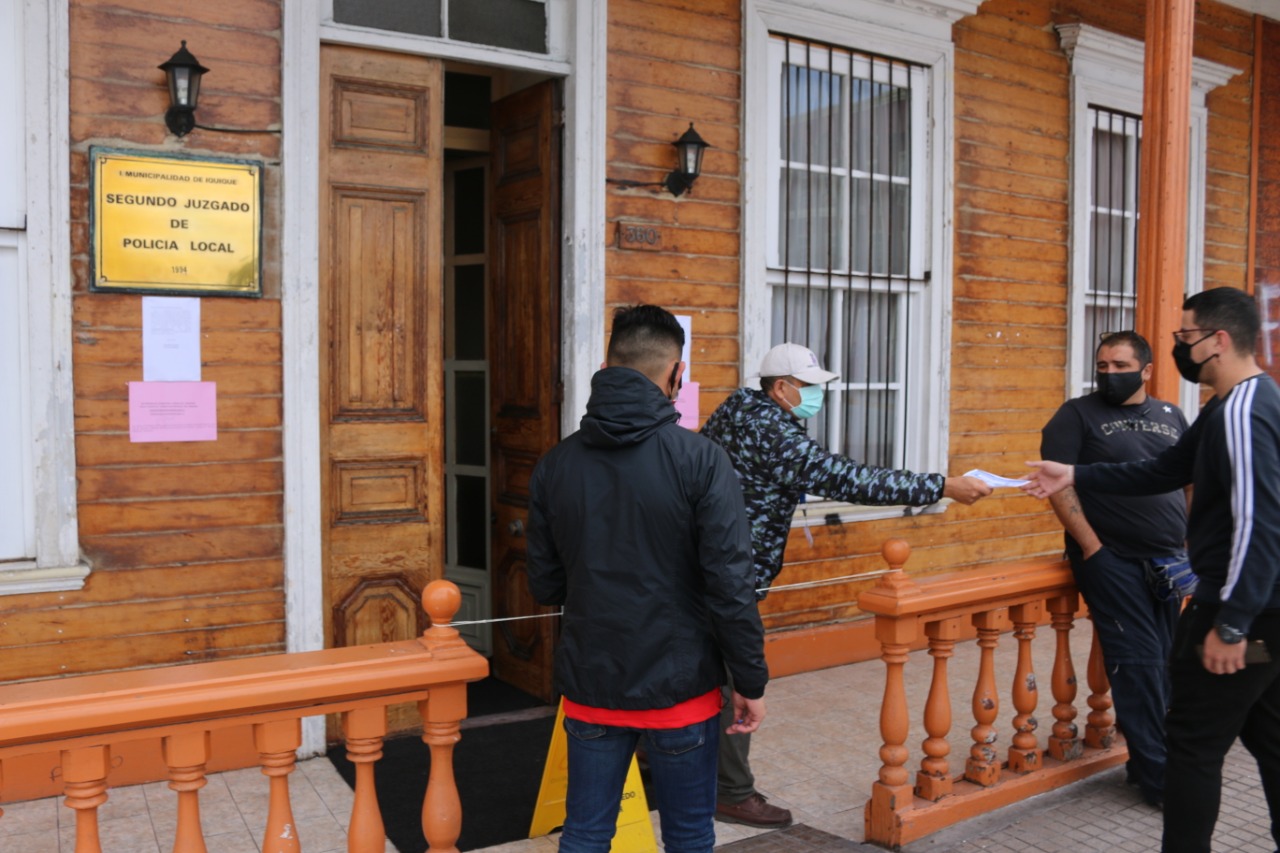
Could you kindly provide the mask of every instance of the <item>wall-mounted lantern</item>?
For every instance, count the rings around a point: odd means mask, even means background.
[[[687,130],[673,144],[677,151],[677,167],[660,182],[646,182],[623,179],[606,178],[606,183],[628,188],[635,187],[663,187],[677,197],[689,190],[701,173],[703,154],[706,148],[711,147],[694,129],[692,121]]]
[[[197,108],[201,78],[209,69],[201,65],[198,61],[186,48],[187,43],[183,39],[180,49],[168,60],[158,67],[166,73],[170,100],[170,106],[165,115],[166,126],[174,135],[181,137],[187,134],[196,126],[194,115]]]

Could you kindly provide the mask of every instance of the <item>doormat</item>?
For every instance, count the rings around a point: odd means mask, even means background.
[[[463,813],[459,850],[467,851],[521,839],[528,835],[555,718],[556,707],[491,677],[468,684],[468,715],[453,753],[453,769]],[[377,794],[387,836],[401,853],[422,853],[427,849],[421,826],[422,806],[430,769],[430,752],[419,736],[411,735],[385,740],[382,758],[373,765]],[[354,765],[347,760],[345,746],[338,743],[327,752],[328,758],[348,785],[354,786]]]
[[[457,848],[462,852],[527,838],[555,719],[554,713],[537,719],[466,729],[453,750],[453,770],[462,809],[462,826]],[[422,832],[421,813],[431,765],[429,750],[418,735],[389,739],[383,745],[383,757],[373,765],[377,796],[387,836],[401,853],[423,853],[427,846]],[[339,744],[329,750],[328,757],[347,784],[354,786],[354,765],[347,760],[345,747]]]
[[[716,848],[727,853],[848,853],[852,851],[873,851],[883,853],[883,849],[872,845],[855,842],[802,824],[796,824],[786,829],[769,832]]]

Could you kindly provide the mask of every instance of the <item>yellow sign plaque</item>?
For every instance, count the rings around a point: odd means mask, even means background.
[[[261,162],[223,159],[160,157],[142,153],[96,148],[91,149],[92,177],[90,214],[94,256],[89,289],[96,291],[261,296]]]

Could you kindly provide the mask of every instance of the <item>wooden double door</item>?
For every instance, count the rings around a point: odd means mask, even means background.
[[[320,431],[326,638],[331,647],[413,638],[426,627],[419,598],[424,585],[444,575],[448,501],[444,464],[448,411],[444,378],[448,317],[442,259],[446,219],[443,68],[439,60],[349,47],[324,46],[321,57],[321,132]],[[467,615],[485,620],[540,614],[525,585],[523,534],[529,477],[536,459],[559,438],[559,258],[560,136],[556,119],[557,82],[548,80],[493,103],[486,199],[484,309],[489,403],[488,469],[489,595],[467,608]],[[495,676],[549,699],[555,618],[494,622],[492,668]],[[395,727],[413,726],[407,713]]]

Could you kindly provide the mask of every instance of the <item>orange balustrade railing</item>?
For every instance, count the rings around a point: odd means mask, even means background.
[[[108,799],[112,748],[130,741],[159,739],[178,809],[174,853],[205,853],[198,800],[210,756],[211,732],[250,725],[263,774],[268,810],[263,853],[298,853],[304,849],[307,828],[294,823],[288,781],[301,741],[301,718],[326,714],[341,714],[348,755],[356,767],[356,784],[347,845],[352,853],[383,853],[386,838],[376,798],[373,772],[387,729],[386,706],[417,701],[431,758],[430,773],[421,815],[424,837],[433,853],[456,853],[462,817],[452,766],[452,753],[466,709],[465,683],[485,677],[488,662],[468,647],[448,624],[460,605],[459,591],[448,581],[434,581],[423,592],[423,605],[433,624],[418,640],[197,664],[126,673],[87,676],[0,687],[0,803],[3,799],[4,761],[35,754],[59,754],[66,805],[76,813],[76,853],[100,853],[97,810]]]
[[[891,571],[859,598],[860,609],[875,614],[875,629],[887,670],[880,719],[882,765],[865,808],[865,839],[893,849],[954,823],[1077,780],[1126,760],[1123,742],[1117,743],[1105,671],[1095,634],[1088,664],[1089,708],[1085,736],[1081,739],[1075,720],[1076,681],[1069,640],[1079,600],[1069,566],[1062,560],[1028,561],[992,567],[985,571],[934,576],[917,583],[902,570],[911,550],[903,540],[889,540],[882,550]],[[952,706],[947,665],[968,621],[976,633],[980,664],[972,696],[972,744],[962,769],[955,772],[949,761]],[[923,756],[912,785],[908,768],[910,719],[904,670],[911,648],[926,640],[934,668],[923,711]],[[1056,643],[1052,671],[1053,725],[1042,748],[1037,733],[1038,692],[1031,643],[1047,612]],[[1002,633],[1010,629],[1018,650],[1010,698],[1014,712],[1007,752],[1000,752],[1000,697],[995,674],[995,654]]]

